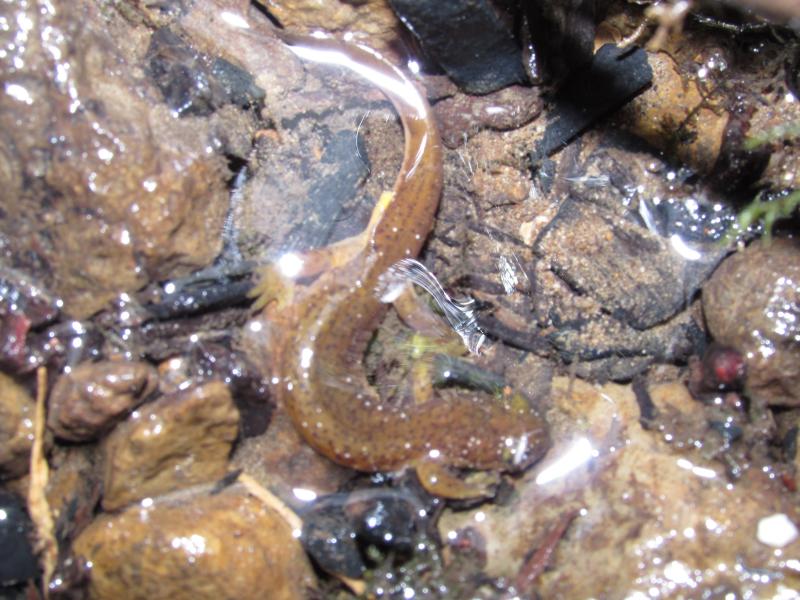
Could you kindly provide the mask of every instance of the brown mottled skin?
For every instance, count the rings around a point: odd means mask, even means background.
[[[335,53],[354,62],[347,66],[358,73],[364,66],[384,79],[371,79],[394,105],[401,118],[405,134],[405,156],[392,193],[383,195],[375,207],[369,226],[361,235],[303,256],[305,264],[302,283],[281,275],[276,264],[264,268],[258,290],[260,305],[265,305],[272,335],[274,388],[303,437],[318,451],[341,465],[368,472],[396,470],[411,466],[435,473],[442,467],[494,470],[520,470],[541,456],[550,443],[545,423],[518,395],[512,400],[474,399],[471,393],[449,402],[437,398],[423,404],[386,405],[367,381],[362,363],[366,345],[388,309],[375,292],[381,274],[401,258],[416,257],[432,227],[442,187],[442,150],[436,126],[426,100],[400,71],[369,50],[334,40],[279,34],[290,47]],[[435,492],[450,495],[441,486]]]

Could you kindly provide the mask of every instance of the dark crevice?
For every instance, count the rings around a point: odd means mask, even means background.
[[[266,18],[276,27],[280,29],[284,28],[278,19],[270,12],[266,6],[259,2],[254,1],[249,4],[254,10],[262,15]]]
[[[244,158],[230,154],[225,154],[225,157],[229,171],[231,174],[226,183],[228,190],[232,190],[237,187],[242,170],[247,168],[248,161]]]

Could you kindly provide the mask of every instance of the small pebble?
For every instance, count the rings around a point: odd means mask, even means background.
[[[758,541],[766,545],[776,548],[782,548],[795,541],[798,537],[798,530],[794,523],[790,520],[786,514],[781,513],[777,513],[760,519],[757,528],[757,537]]]

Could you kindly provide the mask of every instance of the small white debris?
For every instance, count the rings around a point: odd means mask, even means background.
[[[677,585],[682,586],[695,587],[696,585],[691,572],[684,563],[677,561],[672,561],[664,567],[664,577]]]
[[[766,545],[776,548],[782,548],[795,541],[798,537],[798,530],[795,524],[784,513],[777,513],[763,518],[758,522],[757,531],[757,537],[758,541]]]

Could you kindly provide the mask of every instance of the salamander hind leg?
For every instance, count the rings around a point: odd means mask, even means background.
[[[486,498],[493,494],[500,480],[499,473],[491,471],[477,471],[469,474],[465,477],[460,477],[452,470],[445,465],[432,460],[416,463],[415,468],[418,479],[425,490],[436,496],[452,499],[464,500]]]

